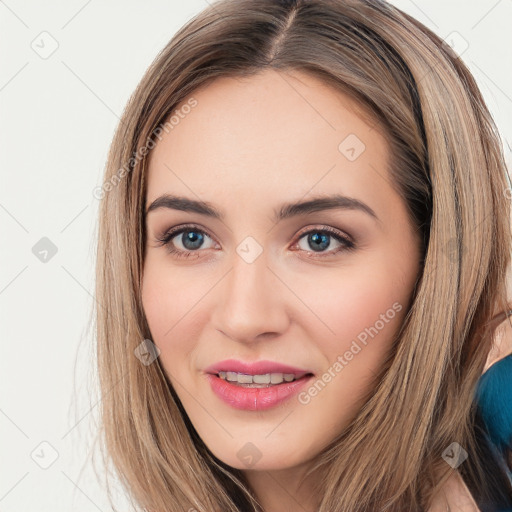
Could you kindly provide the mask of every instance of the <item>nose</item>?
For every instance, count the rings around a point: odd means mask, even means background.
[[[215,328],[231,339],[240,342],[246,343],[278,336],[287,330],[289,322],[286,300],[293,296],[269,265],[264,251],[255,261],[249,263],[235,253],[233,260],[233,265],[217,287],[217,299],[211,319]]]

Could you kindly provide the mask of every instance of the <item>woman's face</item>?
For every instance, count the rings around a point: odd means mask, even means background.
[[[306,74],[266,71],[247,79],[221,78],[192,94],[191,108],[178,108],[178,113],[150,154],[146,204],[147,239],[142,298],[152,337],[160,352],[160,362],[197,432],[214,455],[232,467],[243,469],[288,469],[308,461],[333,440],[358,412],[405,316],[419,270],[419,237],[409,220],[404,202],[392,187],[387,168],[389,153],[384,136],[355,113],[353,100]],[[154,202],[166,194],[180,200]],[[157,241],[173,230],[166,246]]]

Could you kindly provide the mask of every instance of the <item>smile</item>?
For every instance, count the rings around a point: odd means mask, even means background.
[[[234,372],[225,372],[221,371],[218,375],[220,378],[236,385],[244,387],[262,388],[280,384],[284,382],[292,382],[299,379],[292,373],[271,373],[256,375],[252,375]]]
[[[258,375],[245,375],[235,374],[237,381],[231,381],[216,374],[208,374],[206,375],[213,393],[226,404],[236,409],[250,411],[262,411],[273,408],[286,401],[300,392],[314,376],[310,373],[296,379],[295,377],[290,381],[285,381],[284,374],[273,374],[276,381],[278,375],[280,380],[283,375],[283,379],[280,383],[276,383],[239,382],[239,379],[244,380],[263,378],[268,381],[268,374]],[[269,378],[272,379],[272,373]],[[288,373],[287,377],[290,378]]]

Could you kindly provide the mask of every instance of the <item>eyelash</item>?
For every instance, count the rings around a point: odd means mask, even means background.
[[[169,253],[178,258],[188,258],[201,251],[200,249],[193,251],[191,250],[185,251],[175,248],[170,241],[178,235],[188,231],[193,231],[212,238],[206,232],[195,225],[190,225],[186,225],[166,231],[164,234],[155,239],[159,242],[158,246],[166,246]],[[321,228],[315,228],[302,233],[298,236],[297,241],[293,244],[294,246],[305,236],[314,233],[327,233],[343,245],[337,249],[321,253],[316,253],[313,251],[304,251],[309,253],[318,254],[313,258],[321,258],[328,257],[343,251],[353,251],[356,247],[354,243],[347,237],[343,235],[337,230],[328,226],[324,226]]]

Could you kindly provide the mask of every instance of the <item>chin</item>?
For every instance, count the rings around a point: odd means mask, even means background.
[[[235,443],[231,442],[230,446],[220,450],[213,450],[209,447],[214,456],[230,467],[241,470],[260,470],[271,471],[283,470],[294,467],[303,463],[310,458],[305,454],[299,454],[293,446],[281,446],[279,451],[268,443],[247,441]]]

